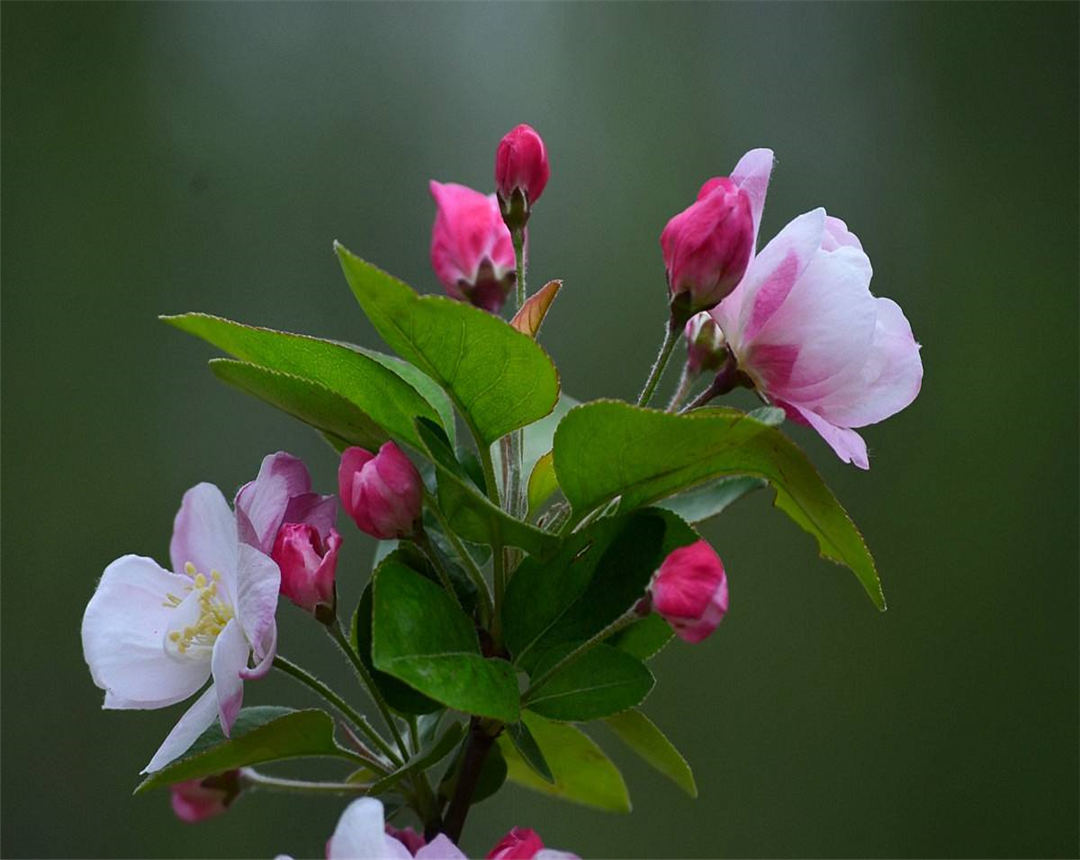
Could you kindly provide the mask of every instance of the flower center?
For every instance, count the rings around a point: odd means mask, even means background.
[[[189,594],[183,598],[170,593],[164,606],[181,610],[183,615],[166,635],[166,649],[177,656],[191,656],[195,653],[209,653],[212,649],[216,639],[229,621],[234,618],[234,609],[224,600],[219,588],[221,573],[211,569],[209,577],[197,572],[192,562],[186,562],[185,571],[192,579],[192,584],[184,587]]]

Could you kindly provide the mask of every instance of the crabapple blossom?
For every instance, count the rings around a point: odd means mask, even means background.
[[[687,347],[687,362],[688,372],[695,375],[707,370],[718,370],[723,363],[726,351],[723,333],[707,311],[703,311],[693,316],[688,322],[684,330]]]
[[[678,303],[687,315],[714,307],[739,284],[753,255],[773,159],[772,150],[758,149],[745,154],[729,177],[714,177],[703,184],[694,203],[669,221],[662,233],[660,239],[673,306]]]
[[[346,512],[361,530],[374,537],[384,540],[409,536],[413,531],[414,523],[420,516],[423,497],[423,482],[414,465],[394,442],[386,442],[376,455],[360,447],[350,447],[343,452],[339,467],[339,493]]]
[[[707,637],[719,624],[728,610],[729,602],[728,587],[723,563],[713,548],[703,539],[692,544],[676,549],[667,556],[650,583],[649,590],[653,607],[672,627],[680,638],[691,643],[698,643]]]
[[[335,577],[338,552],[343,539],[332,526],[325,542],[314,525],[303,523],[284,523],[279,530],[272,554],[281,571],[281,593],[307,612],[315,613],[319,605],[333,607],[335,602]]]
[[[436,275],[452,298],[469,302],[492,313],[499,313],[516,280],[516,260],[510,232],[503,220],[495,194],[485,195],[463,185],[431,181],[429,187],[437,207],[430,248],[431,262]]]
[[[550,169],[545,145],[539,134],[528,124],[520,124],[502,138],[496,151],[495,176],[498,201],[505,222],[513,229],[523,227],[528,218],[532,206],[540,197],[549,179]]]
[[[870,294],[872,267],[857,237],[840,221],[819,208],[793,219],[755,258],[739,287],[711,312],[724,333],[740,369],[766,399],[783,408],[790,419],[814,428],[843,461],[867,470],[869,463],[865,440],[853,429],[882,421],[912,403],[921,388],[922,368],[918,345],[906,318],[896,302]]]
[[[236,517],[218,488],[204,482],[186,492],[175,522],[170,550],[173,572],[166,571],[149,558],[126,554],[107,566],[85,612],[81,628],[84,655],[96,685],[105,691],[104,708],[157,709],[188,699],[212,678],[212,682],[178,722],[143,771],[155,772],[179,756],[217,719],[227,737],[242,704],[244,680],[266,674],[276,652],[276,611],[280,581],[279,568],[267,555],[239,540]],[[258,665],[249,669],[251,655]]]
[[[342,814],[333,834],[327,844],[326,860],[412,860],[413,856],[421,860],[467,860],[465,856],[446,835],[440,834],[426,845],[421,837],[421,847],[413,854],[403,842],[386,832],[383,805],[378,799],[365,797],[352,801]]]

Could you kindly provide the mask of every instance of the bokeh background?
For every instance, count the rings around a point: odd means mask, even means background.
[[[694,764],[702,796],[690,801],[600,731],[595,735],[623,767],[637,808],[626,818],[589,811],[510,788],[475,809],[463,844],[478,855],[515,823],[583,856],[1074,856],[1078,850],[1078,6],[1074,4],[379,5],[373,4],[4,4],[2,20],[2,219],[3,305],[2,852],[8,856],[319,856],[345,801],[247,796],[225,818],[192,827],[173,820],[164,794],[130,797],[139,771],[180,712],[105,712],[80,655],[80,616],[104,565],[126,551],[166,558],[173,514],[185,487],[209,479],[229,492],[254,475],[263,454],[283,448],[305,457],[323,491],[335,486],[332,451],[302,425],[218,383],[204,367],[211,349],[155,321],[156,313],[201,309],[255,323],[380,345],[348,292],[330,247],[334,238],[425,291],[438,290],[428,263],[431,177],[490,188],[496,141],[520,120],[536,125],[550,146],[553,178],[532,223],[532,285],[557,275],[567,283],[542,334],[569,392],[580,398],[635,396],[661,334],[666,304],[658,233],[708,176],[726,173],[747,148],[768,145],[778,154],[762,237],[819,203],[850,222],[875,262],[874,291],[900,301],[924,347],[925,388],[911,409],[866,433],[873,457],[869,474],[841,464],[814,435],[791,426],[863,530],[878,559],[891,609],[876,614],[852,575],[817,558],[810,540],[757,494],[705,529],[728,563],[734,606],[721,631],[701,647],[673,646],[656,661],[659,683],[646,708]],[[299,612],[282,608],[282,650],[347,686],[351,678]],[[340,577],[346,604],[366,580],[373,544],[349,530]],[[248,703],[311,703],[286,677],[248,685]]]

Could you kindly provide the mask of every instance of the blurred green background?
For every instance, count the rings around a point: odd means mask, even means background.
[[[624,768],[637,809],[621,818],[546,800],[512,786],[474,810],[463,845],[480,855],[512,824],[536,827],[548,843],[587,856],[1050,856],[1078,852],[1078,5],[1074,4],[733,5],[4,4],[2,20],[3,327],[2,850],[6,856],[319,856],[345,801],[246,796],[226,817],[193,828],[173,819],[164,794],[130,797],[138,773],[180,712],[105,712],[80,655],[80,615],[105,564],[126,551],[166,558],[172,518],[185,487],[207,479],[230,491],[254,475],[263,454],[282,448],[305,457],[324,492],[335,487],[332,451],[302,425],[215,381],[204,365],[213,350],[154,321],[157,313],[202,309],[246,321],[380,345],[350,296],[330,248],[333,238],[427,292],[439,289],[429,268],[430,177],[489,188],[497,139],[518,121],[536,125],[550,146],[553,177],[531,225],[531,282],[566,279],[542,338],[573,396],[634,398],[661,336],[666,301],[657,235],[708,176],[727,173],[747,148],[770,145],[779,157],[764,217],[763,241],[794,216],[820,204],[849,221],[875,262],[874,292],[900,301],[924,347],[925,388],[910,409],[865,433],[873,458],[869,474],[841,464],[812,433],[790,426],[861,527],[878,559],[891,610],[876,614],[852,575],[817,558],[811,541],[757,493],[705,530],[728,564],[734,607],[720,631],[702,647],[673,646],[655,662],[660,682],[646,709],[695,765],[702,796],[690,801],[599,731],[594,734]],[[349,674],[299,611],[283,606],[281,651],[348,686]],[[350,527],[339,575],[346,603],[356,599],[374,546]],[[248,684],[247,703],[310,703],[287,678]]]

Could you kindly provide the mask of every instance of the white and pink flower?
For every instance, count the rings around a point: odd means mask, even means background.
[[[814,428],[843,460],[864,469],[869,467],[866,443],[854,429],[881,421],[908,406],[919,393],[923,373],[918,344],[902,311],[893,300],[872,296],[869,287],[873,269],[857,237],[840,221],[819,208],[793,219],[754,259],[740,285],[711,312],[724,333],[740,369],[766,399],[785,409],[789,418]]]
[[[276,649],[276,611],[280,581],[279,567],[264,553],[240,541],[236,517],[218,488],[205,482],[187,491],[175,520],[170,550],[173,572],[165,570],[148,557],[125,555],[108,565],[84,614],[82,632],[84,655],[96,685],[105,691],[104,707],[118,709],[157,709],[186,700],[212,679],[211,683],[178,722],[143,771],[155,772],[181,755],[217,719],[227,737],[242,705],[244,679],[257,678],[269,671]]]

